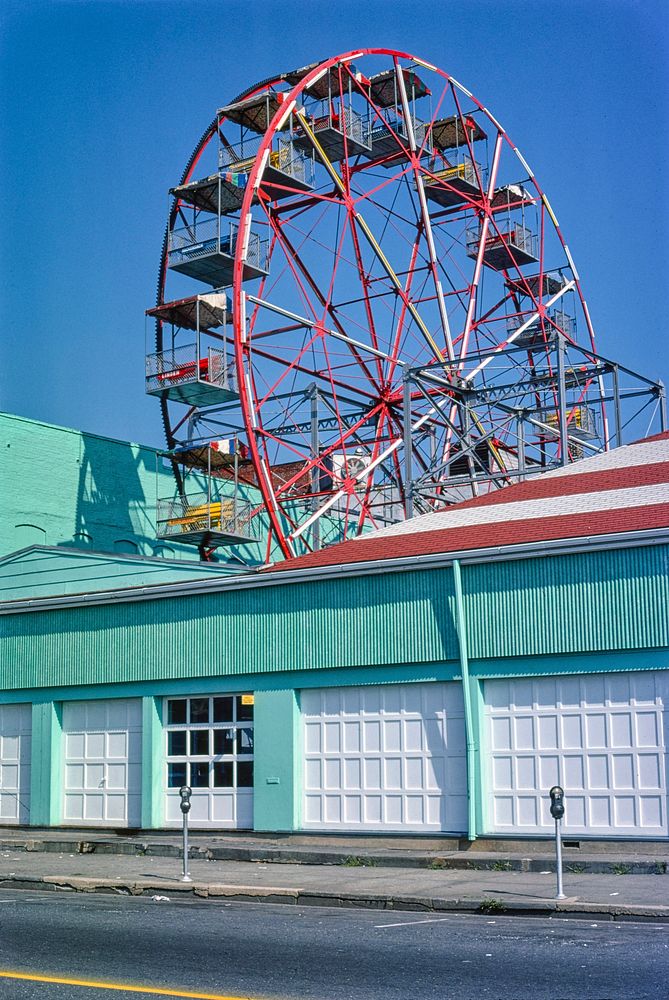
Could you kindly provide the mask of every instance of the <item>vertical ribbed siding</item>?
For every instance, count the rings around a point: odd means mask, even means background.
[[[665,546],[649,547],[568,555],[468,567],[464,575],[471,657],[486,658],[663,647],[669,645],[669,548]]]
[[[330,668],[432,663],[457,660],[458,648],[453,616],[453,575],[449,568],[246,589],[194,596],[21,614],[0,618],[2,687],[11,689]],[[508,658],[537,655],[659,648],[669,646],[669,547],[643,548],[463,566],[463,584],[471,659]]]
[[[452,582],[451,573],[415,572],[222,592],[217,594],[25,614],[3,618],[2,680],[4,688],[126,681],[210,675],[442,661],[457,658],[457,642],[449,611]]]

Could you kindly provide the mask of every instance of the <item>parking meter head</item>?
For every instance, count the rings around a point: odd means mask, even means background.
[[[556,785],[551,788],[549,793],[551,801],[550,810],[551,814],[554,819],[559,820],[563,818],[565,809],[564,804],[564,791],[561,787]]]
[[[191,801],[192,790],[190,787],[185,785],[179,789],[180,799],[180,808],[183,814],[190,812],[191,807]]]

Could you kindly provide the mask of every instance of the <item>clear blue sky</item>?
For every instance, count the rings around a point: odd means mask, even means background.
[[[0,0],[0,175],[2,183],[0,278],[0,409],[59,424],[157,445],[163,444],[158,402],[143,395],[144,309],[154,304],[158,260],[168,204],[167,192],[215,110],[258,79],[360,46],[396,47],[429,60],[457,78],[491,109],[526,157],[555,208],[582,277],[601,352],[651,376],[668,379],[667,287],[669,214],[669,11],[665,0],[469,0],[463,4],[432,0],[310,0],[253,0],[41,3]]]

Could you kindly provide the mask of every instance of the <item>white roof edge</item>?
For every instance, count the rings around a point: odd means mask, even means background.
[[[218,569],[223,576],[224,569],[230,575],[228,568],[229,564],[223,563],[204,563],[199,560],[192,560],[173,558],[169,559],[161,556],[138,553],[116,552],[83,549],[76,546],[34,544],[6,554],[0,557],[0,566],[23,558],[32,552],[73,557],[85,560],[105,559],[120,560],[130,563],[149,564],[153,566],[164,566],[168,568],[184,568],[203,569],[203,574],[208,575]],[[253,573],[259,571],[261,567],[250,567],[245,572]],[[156,544],[160,545],[162,541],[158,540]],[[169,541],[164,543],[169,546]]]
[[[4,615],[115,603],[129,603],[178,597],[187,597],[233,590],[309,582],[345,577],[403,572],[424,568],[448,567],[456,560],[466,565],[544,557],[554,554],[571,554],[588,551],[652,546],[669,543],[669,527],[636,531],[626,531],[602,535],[505,545],[476,550],[466,550],[355,563],[343,563],[328,566],[216,577],[212,579],[169,584],[159,584],[83,594],[0,602],[0,615]]]

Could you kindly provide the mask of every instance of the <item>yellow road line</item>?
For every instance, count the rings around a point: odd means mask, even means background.
[[[0,971],[0,978],[36,982],[41,982],[100,989],[131,993],[149,994],[155,996],[164,996],[186,998],[193,1000],[252,1000],[248,996],[246,997],[196,992],[156,987],[114,983],[55,976],[50,976],[33,973],[26,973],[11,971]]]

